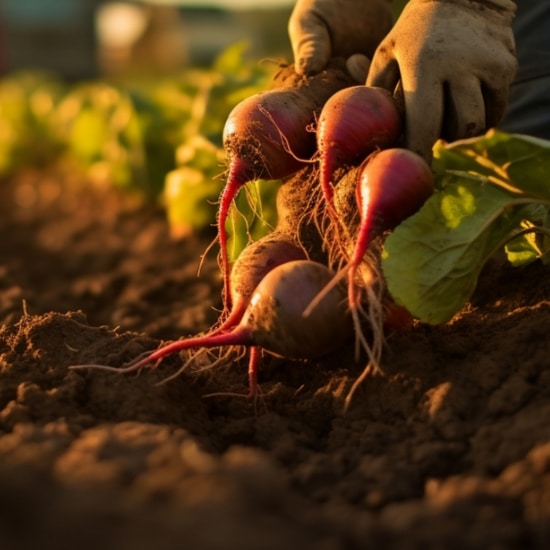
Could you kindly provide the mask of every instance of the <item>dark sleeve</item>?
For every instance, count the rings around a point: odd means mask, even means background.
[[[502,129],[511,132],[530,134],[541,138],[550,139],[550,2],[546,0],[519,0],[517,4],[517,14],[513,24],[519,66],[516,78],[511,88],[508,111],[501,125]]]

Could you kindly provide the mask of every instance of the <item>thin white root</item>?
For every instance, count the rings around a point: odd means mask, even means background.
[[[251,397],[250,392],[243,393],[235,392],[214,392],[202,395],[203,398],[228,397],[239,398],[248,400],[252,400],[254,406],[254,410],[255,414],[258,414],[258,402],[262,402],[261,403],[266,411],[267,410],[261,388],[257,385],[257,393]]]
[[[352,385],[344,401],[344,413],[348,410],[354,395],[359,386],[371,375],[382,375],[384,374],[380,366],[384,342],[384,337],[382,329],[373,330],[372,343],[369,344],[360,326],[361,322],[358,310],[353,310],[352,314],[356,330],[357,345],[361,345],[368,355],[368,360],[367,364],[360,375],[356,379]]]
[[[320,303],[335,286],[340,283],[345,274],[348,272],[348,265],[336,273],[334,277],[323,287],[319,293],[315,296],[304,310],[302,314],[303,318],[307,318],[312,312]]]
[[[149,365],[139,365],[143,359],[152,354],[155,350],[150,351],[145,351],[121,367],[115,367],[110,365],[96,364],[86,364],[72,365],[68,367],[71,370],[81,370],[88,369],[99,370],[121,374],[126,374],[134,372],[138,372],[143,368],[155,368],[156,364],[161,361],[159,360]]]
[[[193,353],[181,367],[174,373],[168,376],[155,384],[157,386],[161,386],[175,379],[185,371],[202,355],[212,353],[212,350],[206,348],[202,348]],[[214,368],[223,362],[226,361],[230,354],[233,353],[234,348],[232,347],[225,352],[221,354],[212,362],[193,370],[193,372],[200,373]],[[244,347],[242,352],[240,352],[235,359],[237,361],[243,357],[246,353],[246,349]]]
[[[369,375],[384,375],[380,365],[385,342],[384,327],[384,308],[383,304],[384,286],[382,277],[376,267],[376,263],[372,257],[366,257],[365,266],[368,276],[365,277],[357,291],[365,292],[365,298],[356,302],[357,306],[350,309],[354,325],[356,340],[356,359],[362,347],[368,357],[368,361],[363,371],[352,385],[344,401],[344,411],[348,410],[355,392]],[[371,334],[370,343],[363,330],[363,321],[368,325]],[[363,303],[368,307],[365,311]]]
[[[84,370],[88,369],[101,370],[111,372],[115,372],[120,373],[123,369],[107,365],[99,364],[79,364],[77,365],[70,365],[67,369],[74,370]]]
[[[165,384],[173,380],[182,374],[205,350],[201,349],[191,355],[187,361],[174,373],[164,378],[160,381],[155,384],[155,386],[160,386]]]

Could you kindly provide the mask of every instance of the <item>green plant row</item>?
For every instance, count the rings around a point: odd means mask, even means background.
[[[111,82],[103,79],[67,84],[54,75],[33,71],[27,71],[9,75],[0,80],[0,176],[10,175],[27,166],[45,167],[61,159],[69,160],[85,181],[100,179],[124,191],[142,193],[146,198],[163,200],[173,233],[179,235],[211,225],[215,220],[215,209],[212,205],[222,186],[225,161],[221,140],[224,123],[231,109],[242,99],[267,87],[277,66],[275,62],[260,62],[247,56],[248,46],[239,42],[224,51],[209,69],[188,68],[173,76],[152,80]],[[251,230],[257,216],[242,218],[234,214],[231,224]],[[253,192],[247,197],[258,198],[257,193]],[[245,200],[241,199],[241,206],[246,210]]]

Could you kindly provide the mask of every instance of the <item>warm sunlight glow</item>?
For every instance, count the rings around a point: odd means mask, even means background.
[[[147,23],[147,18],[143,8],[125,3],[121,2],[112,2],[99,7],[97,14],[97,30],[101,43],[114,47],[123,47],[132,45],[145,30]]]

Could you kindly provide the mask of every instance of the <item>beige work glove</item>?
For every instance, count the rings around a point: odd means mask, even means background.
[[[391,0],[298,0],[289,20],[288,30],[297,72],[301,74],[316,74],[325,68],[330,57],[337,56],[348,58],[354,54],[362,54],[370,58],[380,42],[392,26]],[[364,67],[365,74],[368,67]]]
[[[509,0],[410,0],[392,30],[380,44],[372,59],[366,82],[370,86],[380,86],[393,91],[400,80],[404,95],[406,118],[406,146],[430,160],[434,142],[441,137],[450,141],[478,135],[499,123],[507,106],[508,90],[516,70],[515,44],[510,24],[515,13],[515,3]]]

